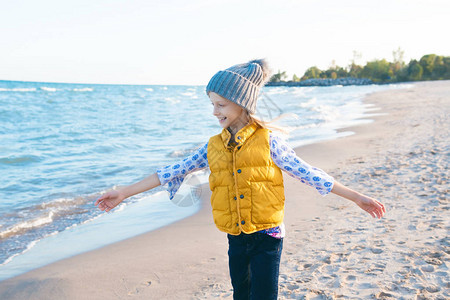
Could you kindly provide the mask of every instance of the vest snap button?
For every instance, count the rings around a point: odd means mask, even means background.
[[[241,169],[238,169],[237,172],[240,173],[241,173]]]
[[[239,226],[238,222],[237,224],[236,222],[236,226]]]
[[[237,200],[237,197],[234,197],[234,200]]]
[[[242,137],[238,136],[237,139],[240,140],[241,138]]]
[[[240,198],[243,199],[244,197],[243,193],[242,195],[241,193]]]
[[[238,146],[237,149],[240,150],[241,146]]]
[[[245,223],[244,219],[243,221],[242,219],[241,224],[244,225]]]

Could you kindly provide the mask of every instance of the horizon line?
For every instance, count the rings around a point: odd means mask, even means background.
[[[0,83],[3,82],[11,82],[32,83],[40,83],[61,84],[69,84],[90,85],[118,85],[139,86],[206,86],[206,84],[144,84],[122,83],[94,83],[76,82],[72,82],[50,81],[38,81],[30,80],[32,81],[22,80],[16,80],[0,79]]]

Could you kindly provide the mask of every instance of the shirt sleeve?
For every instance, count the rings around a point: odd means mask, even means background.
[[[332,190],[334,183],[334,178],[323,171],[310,165],[298,157],[295,152],[283,138],[275,134],[271,133],[269,138],[270,140],[270,146],[271,156],[274,162],[279,168],[287,173],[291,176],[310,186],[314,187],[321,195],[325,196]]]
[[[188,174],[205,168],[209,166],[207,158],[207,147],[208,143],[207,143],[201,147],[194,152],[189,156],[183,159],[183,160],[159,169],[156,172],[162,186],[167,185],[167,190],[169,194],[171,201],[179,189],[183,181]]]

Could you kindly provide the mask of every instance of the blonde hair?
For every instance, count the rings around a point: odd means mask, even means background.
[[[283,114],[270,121],[265,121],[257,117],[253,114],[250,114],[247,110],[247,114],[249,118],[249,123],[253,123],[257,124],[260,128],[268,129],[273,131],[277,131],[288,136],[290,131],[288,128],[281,126],[273,124],[274,122],[283,118],[287,117],[287,114]]]

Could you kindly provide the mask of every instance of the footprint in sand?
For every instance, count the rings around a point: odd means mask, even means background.
[[[429,286],[425,288],[427,292],[428,291],[430,293],[435,293],[440,291],[440,288],[437,286]]]
[[[383,253],[383,249],[377,248],[372,248],[370,249],[372,253],[377,254]]]
[[[145,281],[138,286],[134,288],[135,289],[129,292],[128,293],[129,296],[134,296],[138,295],[145,289],[151,286],[152,285],[152,281]]]
[[[361,283],[358,285],[358,289],[372,289],[377,288],[377,285],[373,283]]]
[[[141,283],[128,293],[129,296],[134,296],[138,295],[144,290],[151,287],[153,285],[158,284],[160,283],[160,279],[158,275],[155,272],[152,277],[154,277],[152,279],[148,279],[141,282]]]
[[[296,282],[301,284],[303,283],[307,283],[311,281],[313,279],[310,277],[303,277],[303,278],[295,280]]]
[[[421,270],[425,272],[434,272],[434,267],[430,265],[425,266],[421,267]]]
[[[443,263],[442,261],[437,258],[431,257],[427,257],[429,258],[425,258],[425,261],[429,264],[439,266],[437,265],[442,265]]]
[[[396,299],[396,297],[393,297],[395,296],[391,294],[383,291],[375,295],[375,299],[381,299],[385,300],[390,299]]]

